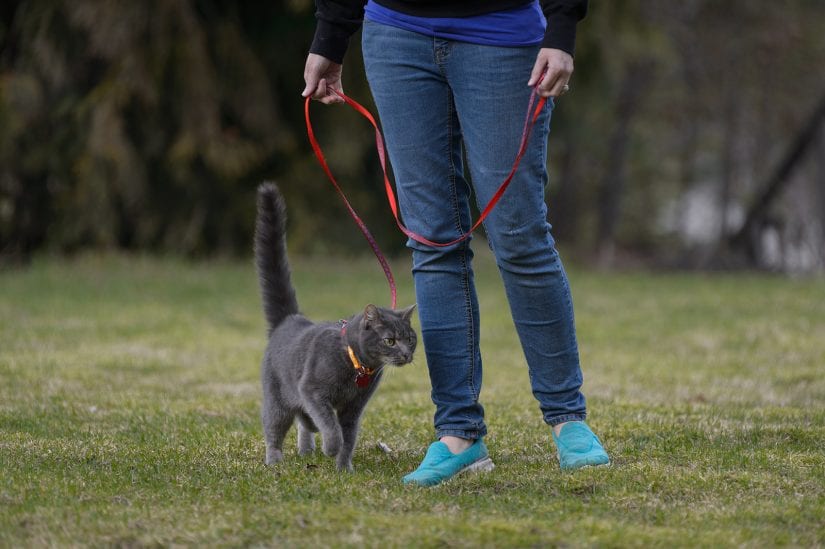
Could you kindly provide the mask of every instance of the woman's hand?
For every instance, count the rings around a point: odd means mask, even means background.
[[[343,93],[341,80],[342,70],[342,65],[316,54],[310,53],[307,57],[304,73],[305,88],[302,92],[302,97],[310,97],[325,104],[342,103],[343,99],[334,93],[333,89]]]
[[[542,48],[539,52],[527,86],[534,87],[538,85],[538,94],[543,97],[558,97],[569,89],[568,84],[574,69],[573,57],[566,52],[558,49]]]

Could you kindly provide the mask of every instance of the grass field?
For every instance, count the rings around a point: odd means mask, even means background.
[[[41,259],[28,270],[0,272],[0,547],[88,545],[467,547],[584,546],[824,546],[825,535],[825,281],[755,276],[571,272],[591,424],[613,457],[613,466],[562,474],[557,467],[548,430],[541,422],[495,268],[483,253],[478,262],[485,378],[483,394],[491,434],[486,439],[497,468],[491,474],[462,477],[435,489],[407,488],[398,479],[416,466],[432,436],[428,378],[421,350],[412,366],[390,372],[367,410],[352,474],[338,474],[330,458],[297,456],[293,429],[283,465],[267,470],[260,425],[258,367],[264,344],[264,326],[251,262],[188,263],[177,260],[87,256],[69,262]],[[350,315],[369,301],[388,302],[382,274],[372,258],[295,260],[294,269],[302,308],[313,319],[334,319]],[[402,306],[412,302],[407,264],[394,261]],[[377,447],[380,441],[393,449],[388,455]]]

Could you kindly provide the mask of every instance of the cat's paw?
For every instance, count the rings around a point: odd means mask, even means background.
[[[274,448],[267,448],[266,452],[265,463],[268,467],[276,464],[283,460],[283,456],[282,451]]]
[[[315,451],[316,447],[314,436],[312,433],[303,432],[299,432],[298,441],[298,454],[301,456],[306,456],[311,454]]]
[[[336,433],[335,435],[327,436],[323,436],[322,450],[325,455],[332,457],[337,456],[341,448],[342,444],[342,437],[340,433]]]
[[[353,466],[350,460],[343,460],[339,459],[336,463],[338,471],[343,472],[353,472]]]
[[[310,445],[312,446],[302,447],[299,446],[298,451],[298,455],[301,456],[308,456],[314,453],[316,449],[316,448],[314,444]]]

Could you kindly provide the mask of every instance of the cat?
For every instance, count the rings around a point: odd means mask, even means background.
[[[264,312],[268,325],[268,341],[261,368],[261,378],[263,391],[262,418],[266,449],[265,464],[272,465],[283,460],[282,443],[295,419],[298,423],[298,453],[305,456],[315,450],[315,432],[321,432],[323,453],[336,458],[337,469],[350,471],[362,412],[379,384],[385,365],[402,366],[411,362],[417,343],[417,336],[410,322],[415,305],[399,311],[367,305],[362,312],[339,322],[314,323],[300,313],[287,259],[285,238],[286,206],[278,187],[273,183],[264,183],[258,187],[257,216],[254,247]]]

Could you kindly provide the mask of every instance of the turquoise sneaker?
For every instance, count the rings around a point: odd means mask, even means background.
[[[551,430],[557,449],[560,466],[564,470],[572,470],[587,466],[593,466],[609,464],[609,457],[598,438],[584,422],[577,421],[567,423],[563,426],[558,436]]]
[[[431,444],[422,462],[415,471],[403,477],[403,483],[424,486],[434,486],[459,474],[466,471],[489,471],[493,469],[494,465],[482,440],[478,439],[475,443],[466,450],[458,454],[453,454],[445,444],[439,441]]]

